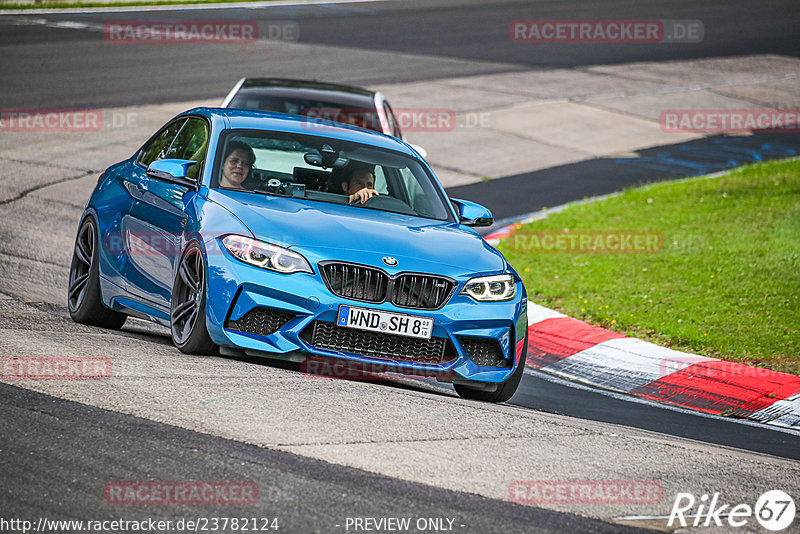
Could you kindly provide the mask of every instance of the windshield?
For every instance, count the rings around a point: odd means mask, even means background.
[[[320,136],[279,132],[232,130],[221,138],[212,187],[315,201],[349,205],[356,209],[373,209],[442,220],[451,220],[451,214],[433,178],[416,158],[400,153],[361,144]],[[370,195],[364,195],[363,189],[370,190]]]

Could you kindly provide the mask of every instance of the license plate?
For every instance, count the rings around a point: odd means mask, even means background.
[[[430,339],[434,322],[432,318],[374,310],[341,305],[339,311],[336,325],[364,330],[425,339]]]

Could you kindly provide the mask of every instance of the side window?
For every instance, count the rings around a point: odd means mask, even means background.
[[[385,176],[384,171],[382,166],[379,165],[375,167],[375,182],[374,187],[380,195],[388,195],[388,188],[387,181]]]
[[[189,118],[185,122],[168,151],[166,157],[170,158],[200,161],[204,158],[208,144],[209,130],[208,124],[205,120],[198,118]]]
[[[167,158],[167,153],[180,128],[185,121],[179,120],[168,125],[151,140],[142,150],[139,157],[138,162],[146,167],[155,160]]]
[[[205,120],[198,118],[188,118],[183,125],[183,126],[173,142],[167,153],[167,158],[190,160],[200,162],[204,161],[207,150],[209,135],[209,125]],[[197,179],[202,163],[191,166],[188,171],[188,177]]]

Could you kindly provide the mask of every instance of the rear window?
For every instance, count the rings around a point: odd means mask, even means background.
[[[344,106],[339,103],[318,100],[250,95],[240,93],[232,99],[228,107],[233,108],[276,112],[309,117],[311,119],[323,119],[352,125],[383,133],[379,117],[373,108],[355,106]]]

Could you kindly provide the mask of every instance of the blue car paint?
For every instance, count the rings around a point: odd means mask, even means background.
[[[457,213],[447,201],[450,222],[297,198],[286,198],[210,188],[211,172],[204,172],[196,190],[147,177],[143,167],[135,163],[138,151],[130,159],[107,168],[90,199],[84,215],[96,219],[101,240],[99,259],[102,300],[108,307],[168,326],[171,289],[182,253],[191,241],[200,244],[207,268],[206,325],[213,342],[223,346],[277,354],[297,351],[431,374],[450,372],[472,381],[503,382],[518,365],[524,365],[523,349],[527,335],[527,294],[519,276],[498,251],[486,243],[474,230],[457,222]],[[459,358],[442,365],[380,359],[314,348],[300,338],[300,332],[314,320],[334,322],[341,304],[434,318],[433,336],[450,338]],[[447,276],[458,283],[448,303],[436,311],[395,307],[390,301],[377,304],[349,300],[332,294],[323,281],[317,262],[333,260],[378,266],[391,276],[412,271]],[[210,140],[203,168],[213,170],[219,136],[228,129],[274,130],[312,135],[302,118],[259,112],[198,108],[177,116],[204,116],[210,123]],[[283,274],[248,265],[231,256],[220,240],[231,233],[288,247],[304,256],[315,272]],[[236,320],[258,305],[295,313],[295,317],[275,334],[261,336],[224,329],[227,320]],[[514,300],[478,303],[460,292],[471,277],[511,272],[518,288]],[[433,170],[402,141],[367,130],[331,124],[318,134],[401,152],[416,158],[433,177]],[[514,358],[514,368],[492,368],[477,366],[467,357],[457,338],[461,336],[497,338],[506,358]],[[128,253],[130,232],[143,232],[157,243],[139,243],[146,252]],[[389,267],[380,262],[385,254],[397,258],[398,266]],[[445,199],[444,188],[434,179],[434,186]]]
[[[298,251],[320,249],[351,250],[371,254],[380,254],[372,265],[381,265],[381,258],[388,253],[397,258],[400,250],[405,259],[402,263],[403,271],[425,271],[445,264],[452,268],[472,273],[501,272],[507,267],[501,254],[488,244],[475,232],[461,225],[406,215],[303,199],[253,195],[249,193],[214,190],[208,196],[237,215],[253,232],[269,237],[269,242]],[[426,259],[432,251],[436,252],[437,262]],[[390,274],[400,270],[386,267]],[[357,257],[346,261],[358,262]],[[476,250],[482,250],[482,254],[476,254]],[[323,226],[326,232],[318,231]]]

